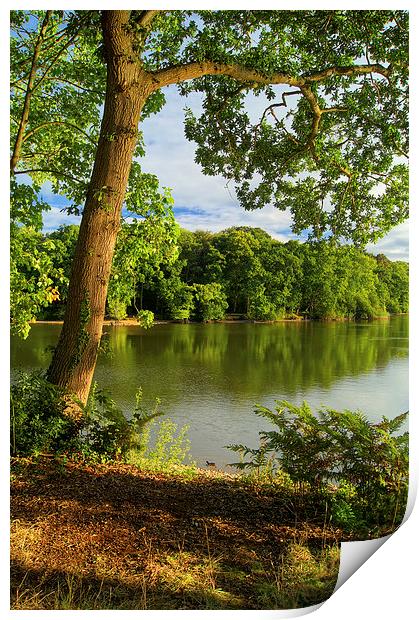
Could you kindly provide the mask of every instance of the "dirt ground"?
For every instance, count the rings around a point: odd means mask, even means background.
[[[11,563],[12,607],[16,609],[31,608],[128,608],[157,609],[244,608],[251,609],[310,605],[326,599],[333,590],[339,566],[338,553],[340,532],[324,527],[324,515],[317,509],[315,500],[299,499],[295,495],[246,486],[233,476],[204,471],[193,477],[145,472],[126,464],[89,465],[49,458],[12,459],[11,516]]]

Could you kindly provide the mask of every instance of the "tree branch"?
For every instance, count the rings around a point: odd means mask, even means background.
[[[153,90],[157,90],[165,86],[209,75],[225,75],[242,82],[251,82],[254,88],[261,84],[288,84],[294,86],[300,86],[305,84],[304,78],[296,78],[290,75],[278,72],[269,77],[262,74],[256,70],[238,65],[217,63],[210,61],[204,61],[200,62],[193,62],[182,65],[176,65],[153,72],[148,72],[153,82]]]
[[[303,76],[306,83],[322,81],[335,75],[342,76],[363,75],[376,73],[380,74],[389,79],[391,74],[391,66],[385,67],[380,64],[367,64],[365,65],[339,66],[326,68],[326,69]]]
[[[86,92],[100,95],[104,96],[104,92],[82,86],[79,83],[68,80],[64,78],[52,76],[48,76],[46,79],[49,81],[55,81],[61,83],[59,84],[64,84],[64,83],[74,87],[82,91]]]
[[[242,82],[251,82],[255,87],[261,84],[285,84],[300,88],[315,82],[323,81],[335,75],[343,76],[362,75],[374,73],[378,73],[389,79],[392,69],[379,64],[368,65],[340,66],[329,67],[320,71],[298,77],[280,72],[276,72],[270,75],[265,75],[254,69],[235,64],[226,64],[209,61],[187,63],[183,65],[176,65],[149,73],[153,83],[153,91],[165,86],[201,77],[207,75],[225,75]]]
[[[34,86],[32,90],[36,90],[42,83],[46,78],[62,54],[69,48],[72,43],[76,40],[79,33],[82,29],[84,22],[88,18],[85,17],[81,19],[77,29],[75,31],[68,39],[66,42],[53,57],[49,65],[45,70],[43,74]]]
[[[318,156],[315,150],[315,140],[319,132],[322,113],[322,111],[314,94],[310,87],[305,86],[300,89],[302,93],[308,102],[312,110],[313,116],[312,125],[310,133],[306,144],[306,148],[310,151],[314,160],[318,162]]]
[[[92,144],[96,145],[96,141],[89,136],[89,134],[80,128],[76,125],[65,121],[49,121],[51,122],[46,122],[38,126],[26,133],[22,140],[23,143],[28,139],[34,134],[44,128],[53,125],[61,125],[70,127],[78,131],[84,135]]]
[[[140,12],[140,14],[136,22],[139,26],[144,27],[148,27],[154,19],[156,15],[163,11],[159,10],[145,10]]]
[[[28,80],[23,108],[19,126],[10,163],[10,169],[12,173],[15,169],[18,163],[23,140],[23,136],[29,119],[29,115],[31,100],[34,88],[34,84],[37,70],[39,57],[46,32],[53,12],[48,9],[45,14],[36,43],[33,53],[31,67]]]
[[[42,173],[48,173],[58,177],[67,178],[78,183],[84,185],[88,184],[84,181],[65,172],[44,168],[36,168],[34,169],[18,170],[13,173],[16,175],[21,174]]]

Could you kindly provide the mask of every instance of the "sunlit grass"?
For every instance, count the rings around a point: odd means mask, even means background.
[[[203,536],[201,553],[179,549],[171,553],[159,551],[151,540],[144,540],[145,555],[139,565],[137,574],[129,574],[120,569],[117,562],[112,567],[112,557],[105,552],[94,559],[94,573],[86,576],[69,572],[56,573],[41,566],[36,572],[31,567],[36,566],[36,553],[42,534],[41,530],[26,528],[15,533],[24,535],[25,546],[18,549],[18,564],[27,567],[27,571],[19,581],[12,574],[12,610],[23,610],[171,609],[289,609],[312,605],[327,599],[333,591],[339,568],[339,546],[322,549],[314,552],[305,544],[290,543],[274,561],[253,556],[245,567],[229,563],[222,554],[212,555],[207,532]]]

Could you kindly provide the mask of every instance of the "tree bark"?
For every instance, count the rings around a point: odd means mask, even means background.
[[[133,49],[133,37],[128,26],[130,11],[103,11],[102,25],[107,67],[107,86],[104,111],[93,171],[87,194],[73,263],[63,327],[47,376],[49,381],[64,388],[66,392],[84,404],[87,400],[94,372],[102,331],[108,284],[117,234],[120,226],[122,208],[138,132],[138,125],[142,108],[152,89],[150,80],[139,64]]]

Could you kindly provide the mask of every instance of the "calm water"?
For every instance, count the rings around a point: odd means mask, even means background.
[[[106,335],[112,354],[100,355],[95,375],[98,384],[109,389],[117,403],[128,413],[133,408],[137,387],[142,386],[145,402],[151,404],[158,395],[166,415],[181,426],[188,424],[193,456],[201,466],[206,460],[215,461],[220,468],[238,457],[222,447],[230,443],[243,443],[253,447],[258,446],[258,430],[270,428],[270,424],[252,413],[255,402],[271,407],[276,399],[285,399],[297,404],[306,399],[313,407],[324,405],[339,409],[360,409],[374,421],[384,415],[392,417],[408,409],[408,317],[400,316],[388,320],[365,323],[333,323],[225,324],[197,325],[163,324],[146,331],[136,327],[106,327]],[[12,339],[12,369],[28,370],[47,367],[51,355],[47,350],[57,342],[60,326],[50,325],[34,325],[26,341]]]

